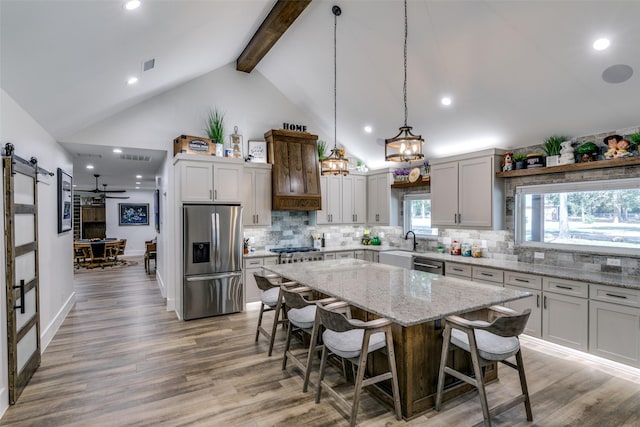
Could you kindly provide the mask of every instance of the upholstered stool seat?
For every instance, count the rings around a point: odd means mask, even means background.
[[[364,329],[353,329],[353,330],[342,332],[338,332],[327,330],[322,334],[324,343],[332,353],[343,358],[350,359],[359,357],[361,352],[364,333]],[[382,348],[386,345],[384,332],[380,332],[371,335],[368,350],[369,353],[373,352]]]
[[[280,289],[278,285],[278,287],[274,287],[267,290],[261,293],[260,298],[262,303],[267,306],[273,308],[275,307],[278,301],[279,293]]]
[[[278,324],[286,324],[286,312],[282,309],[283,298],[281,292],[282,287],[298,286],[297,282],[283,282],[282,278],[278,276],[265,276],[254,273],[254,277],[256,282],[257,287],[261,290],[260,298],[261,304],[255,338],[255,342],[258,342],[260,334],[264,335],[269,341],[268,357],[272,355]],[[269,311],[274,311],[274,320],[270,331],[266,330],[262,325],[263,314]]]
[[[494,361],[500,361],[515,355],[520,349],[518,337],[502,337],[483,330],[475,330],[475,338],[479,354],[482,359]],[[469,339],[466,333],[458,329],[453,328],[451,332],[451,344],[452,344],[470,353]],[[489,326],[489,322],[479,321],[475,324]]]

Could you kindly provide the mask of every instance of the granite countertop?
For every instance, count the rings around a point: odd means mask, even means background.
[[[521,292],[490,285],[479,284],[467,280],[448,277],[355,259],[343,259],[293,264],[271,265],[263,268],[321,292],[347,302],[354,306],[391,320],[405,327],[439,319],[449,315],[473,311],[530,296],[529,292]]]

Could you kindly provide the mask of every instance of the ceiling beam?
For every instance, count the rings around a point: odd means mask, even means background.
[[[250,41],[236,61],[236,70],[250,73],[303,11],[312,0],[277,0],[277,1]]]

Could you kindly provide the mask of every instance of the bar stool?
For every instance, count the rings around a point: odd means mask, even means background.
[[[297,285],[297,282],[282,282],[282,278],[276,275],[264,276],[254,273],[254,277],[258,288],[262,291],[260,296],[261,304],[257,328],[255,338],[256,343],[261,333],[269,340],[269,345],[268,356],[272,355],[276,332],[278,324],[286,324],[286,312],[281,310],[283,299],[281,292],[281,286],[292,286]],[[269,311],[274,311],[274,320],[272,326],[271,331],[266,330],[262,325],[263,314]],[[283,317],[279,318],[282,311]]]
[[[288,289],[283,287],[282,292],[284,299],[288,322],[287,335],[282,365],[282,369],[285,370],[287,365],[287,361],[290,360],[304,373],[304,379],[303,392],[307,391],[309,380],[310,370],[314,353],[321,350],[321,346],[317,346],[318,336],[319,322],[316,322],[316,303],[321,303],[325,304],[338,301],[334,298],[326,298],[318,300],[309,300],[313,296],[311,289],[307,287],[293,288]],[[296,353],[290,350],[291,336],[298,331],[310,337],[308,349],[304,353],[300,352]],[[306,356],[306,364],[301,360]]]
[[[436,410],[440,411],[445,374],[449,374],[477,388],[483,413],[485,427],[491,427],[491,417],[499,414],[519,404],[524,403],[528,422],[533,420],[522,357],[518,336],[523,332],[530,314],[530,308],[521,313],[504,307],[494,306],[489,308],[491,318],[496,318],[490,323],[483,321],[472,321],[456,316],[449,316],[445,318],[445,324],[444,337],[437,389]],[[496,407],[489,409],[486,396],[484,381],[483,368],[495,362],[500,362],[510,367],[518,370],[522,394]],[[450,343],[457,347],[470,353],[475,379],[469,376],[446,366]],[[510,363],[506,359],[515,355],[517,364]]]
[[[321,323],[325,329],[322,335],[323,340],[319,379],[316,396],[316,403],[320,402],[322,387],[326,388],[329,394],[345,406],[350,409],[350,425],[355,426],[360,398],[362,388],[391,378],[395,413],[397,419],[401,420],[401,412],[398,383],[392,333],[390,320],[382,318],[367,322],[349,319],[346,314],[335,310],[348,309],[348,304],[344,302],[337,302],[326,305],[317,304],[317,312]],[[349,403],[324,380],[327,357],[330,353],[350,362],[357,368],[353,404]],[[364,379],[368,357],[370,353],[386,348],[389,370],[370,378]]]

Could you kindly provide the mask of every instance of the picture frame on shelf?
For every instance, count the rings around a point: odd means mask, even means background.
[[[119,203],[119,207],[118,211],[119,215],[119,225],[123,226],[134,225],[134,226],[149,225],[149,203]]]
[[[250,156],[251,162],[256,163],[267,163],[267,146],[266,141],[262,140],[248,140],[248,155]]]
[[[72,229],[73,206],[72,191],[72,176],[64,171],[59,167],[57,170],[57,186],[58,222],[58,234],[68,231]]]

